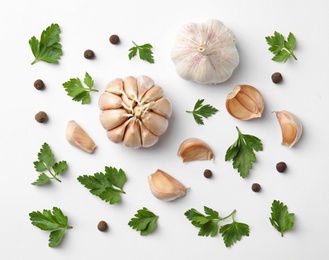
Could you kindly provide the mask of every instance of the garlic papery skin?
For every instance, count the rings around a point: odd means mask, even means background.
[[[185,187],[185,186],[173,177],[165,172],[161,170],[158,169],[157,171],[152,174],[148,176],[148,180],[151,192],[157,199],[165,201],[171,201],[177,199],[186,195],[186,191],[189,189]]]
[[[278,122],[279,122],[282,134],[282,144],[286,145],[290,148],[294,146],[299,140],[302,135],[303,129],[302,130],[302,125],[299,119],[295,115],[290,112],[284,110],[282,111],[275,111]]]
[[[74,120],[70,120],[67,125],[66,132],[66,138],[70,144],[88,153],[93,153],[96,147],[96,145],[92,139],[90,137]]]
[[[158,141],[159,137],[165,133],[169,124],[169,119],[172,113],[172,107],[168,98],[164,97],[164,90],[159,86],[148,76],[142,75],[137,77],[129,76],[123,79],[117,78],[113,80],[106,86],[105,91],[99,98],[100,118],[101,125],[106,129],[108,138],[115,143],[121,143],[130,148],[151,147]]]
[[[240,120],[248,120],[261,117],[264,109],[264,100],[262,95],[258,89],[252,86],[248,85],[237,85],[232,92],[227,95],[226,102],[226,108],[230,115]]]
[[[183,141],[179,147],[177,155],[178,154],[183,160],[183,162],[188,162],[196,160],[210,160],[214,158],[214,155],[212,150],[208,144],[202,140],[197,138],[188,138]]]
[[[186,80],[193,81],[200,84],[217,84],[228,80],[239,63],[239,55],[236,46],[236,41],[235,36],[232,31],[225,26],[220,20],[211,19],[202,23],[189,23],[182,27],[178,33],[173,47],[171,53],[171,58],[176,67],[176,70],[180,77]]]

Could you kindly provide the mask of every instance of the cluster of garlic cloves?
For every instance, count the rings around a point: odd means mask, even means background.
[[[214,156],[213,152],[211,148],[207,143],[200,139],[196,138],[188,138],[183,141],[179,147],[177,155],[178,154],[183,160],[183,162],[187,162],[197,160],[210,160],[214,158]]]
[[[93,153],[96,147],[96,145],[92,139],[90,137],[74,120],[70,120],[67,125],[66,132],[66,138],[70,144],[88,153]]]

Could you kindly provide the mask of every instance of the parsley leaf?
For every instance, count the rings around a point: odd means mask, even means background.
[[[192,111],[185,111],[188,113],[192,113],[195,120],[197,124],[204,125],[203,118],[201,117],[208,118],[218,112],[218,111],[216,108],[208,104],[204,105],[203,106],[204,99],[198,99]]]
[[[68,217],[64,215],[60,208],[56,208],[58,207],[53,207],[52,212],[49,210],[44,209],[42,213],[38,211],[34,211],[30,213],[29,213],[31,224],[45,231],[51,231],[49,238],[49,244],[48,242],[49,247],[57,247],[60,243],[62,240],[66,230],[71,228],[73,227],[68,225]]]
[[[98,90],[92,88],[94,84],[94,82],[91,76],[86,72],[84,80],[84,82],[87,87],[83,86],[80,79],[78,78],[73,78],[63,84],[64,87],[67,93],[67,95],[72,97],[72,100],[79,102],[81,101],[82,104],[89,104],[91,100],[90,93],[91,92],[98,92]]]
[[[35,170],[38,172],[42,172],[39,176],[37,180],[31,184],[36,185],[43,185],[54,179],[60,182],[62,181],[56,177],[59,175],[67,169],[67,163],[68,162],[64,161],[55,162],[54,156],[52,152],[52,151],[47,143],[44,143],[41,148],[39,153],[38,154],[38,161],[33,162]],[[52,176],[50,177],[45,173],[43,173],[43,171],[48,171],[48,173]]]
[[[282,237],[283,237],[285,232],[293,228],[294,224],[294,213],[289,213],[286,205],[280,201],[274,200],[272,204],[271,211],[271,217],[269,218],[272,225],[272,226],[280,232]]]
[[[133,40],[132,42],[135,46],[130,48],[128,56],[130,60],[139,53],[139,58],[142,60],[148,61],[150,64],[154,63],[154,59],[152,50],[150,50],[154,47],[150,44],[149,43],[141,45],[137,45]]]
[[[143,209],[138,210],[136,214],[134,215],[135,217],[130,220],[128,224],[129,226],[138,231],[140,231],[141,236],[145,236],[151,233],[156,229],[157,225],[157,221],[159,217],[145,207],[141,208]]]
[[[57,64],[59,59],[62,54],[62,47],[60,43],[59,44],[60,38],[60,28],[58,24],[52,24],[46,28],[41,34],[40,41],[34,36],[30,38],[29,43],[32,52],[35,58],[31,65],[38,61],[44,61],[48,63],[52,63]]]
[[[111,204],[119,203],[121,199],[120,196],[121,193],[125,193],[123,190],[123,186],[126,181],[126,177],[125,172],[121,169],[117,170],[117,169],[113,167],[109,167],[105,166],[105,173],[100,172],[93,175],[84,175],[77,178],[79,182],[83,185],[88,189],[89,189],[92,194]]]
[[[236,127],[238,134],[238,139],[227,149],[225,157],[225,161],[233,160],[233,168],[238,170],[242,178],[246,178],[248,175],[253,163],[256,161],[256,156],[254,152],[255,151],[257,152],[262,150],[263,146],[260,139],[254,136],[241,133],[238,127]]]
[[[275,31],[273,36],[269,36],[265,37],[266,40],[269,46],[270,46],[268,50],[272,52],[275,56],[271,59],[274,61],[281,62],[281,61],[285,62],[291,57],[293,57],[296,61],[297,59],[294,53],[294,49],[296,45],[296,39],[294,35],[290,32],[288,36],[287,41],[282,34]]]
[[[204,211],[206,215],[203,214],[193,208],[186,211],[184,214],[191,223],[196,227],[200,228],[198,235],[201,236],[209,236],[214,237],[220,233],[224,241],[225,246],[228,247],[232,246],[234,243],[241,240],[242,236],[249,236],[249,225],[235,221],[234,216],[237,210],[235,210],[229,215],[225,217],[220,217],[218,212],[208,207],[204,206]],[[231,217],[232,219],[232,223],[224,225],[219,228],[219,222],[227,219]]]

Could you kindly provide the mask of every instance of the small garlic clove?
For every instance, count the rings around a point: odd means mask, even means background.
[[[108,83],[106,87],[105,86],[105,91],[108,92],[119,95],[123,93],[123,82],[121,78],[117,78]]]
[[[118,108],[120,109],[103,110],[100,114],[100,121],[104,129],[109,130],[115,128],[120,125],[127,120],[129,115],[127,113],[125,109]]]
[[[167,119],[155,113],[151,112],[146,112],[143,116],[141,120],[143,124],[149,131],[158,136],[162,135],[166,130],[169,124]]]
[[[115,94],[109,92],[105,92],[100,96],[99,101],[99,107],[101,110],[105,110],[122,107],[122,101],[121,97]]]
[[[170,102],[168,98],[162,98],[152,103],[152,105],[150,107],[151,111],[168,119],[169,118],[171,117],[172,113],[172,107]]]
[[[197,160],[209,160],[214,158],[214,155],[209,145],[202,140],[201,140],[197,138],[188,138],[182,142],[178,150],[178,155],[183,158],[183,162],[187,162]]]
[[[117,127],[107,131],[107,137],[112,141],[115,143],[119,143],[123,141],[123,137],[124,137],[127,125],[130,121],[132,119],[129,119],[122,124],[118,126]]]
[[[277,119],[278,119],[280,126],[282,134],[282,144],[286,145],[291,148],[292,147],[298,142],[302,134],[302,125],[300,121],[295,115],[290,112],[284,110],[282,111],[275,111]]]
[[[137,81],[135,77],[129,76],[124,79],[124,92],[126,93],[127,97],[133,100],[137,100],[137,91],[138,93]]]
[[[66,132],[66,138],[70,144],[88,153],[93,153],[96,147],[95,143],[93,141],[89,136],[74,120],[70,120],[67,125]]]
[[[153,87],[155,83],[154,82],[150,77],[143,75],[136,77],[138,90],[138,100],[140,101],[145,93],[152,87]]]
[[[248,120],[261,117],[262,113],[264,109],[264,100],[259,90],[253,86],[247,85],[237,85],[232,92],[227,95],[226,102],[226,108],[230,115],[240,120]]]
[[[149,89],[143,96],[141,100],[141,102],[146,103],[148,103],[152,101],[155,101],[163,97],[164,93],[163,89],[159,86],[155,85]]]
[[[139,122],[141,131],[142,145],[144,147],[148,147],[152,146],[158,141],[159,137],[155,135],[151,132],[144,126],[140,120],[137,122]]]
[[[141,136],[141,132],[139,123],[134,119],[132,119],[128,124],[126,128],[126,129],[123,140],[124,145],[131,148],[137,148],[141,147],[142,143]]]
[[[148,176],[148,180],[151,192],[157,198],[164,201],[171,201],[177,199],[186,195],[187,188],[181,183],[173,177],[163,171],[158,169],[157,171],[152,174]]]

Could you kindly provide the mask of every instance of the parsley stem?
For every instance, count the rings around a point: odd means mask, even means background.
[[[56,177],[56,174],[52,173],[51,169],[49,168],[47,168],[49,173],[51,174],[52,178],[49,179],[54,179],[58,181],[59,182],[61,182],[61,180]]]
[[[227,216],[221,219],[223,220],[228,219],[229,217],[233,217],[232,218],[234,222],[234,216],[236,212],[236,210],[233,210],[232,213]]]

